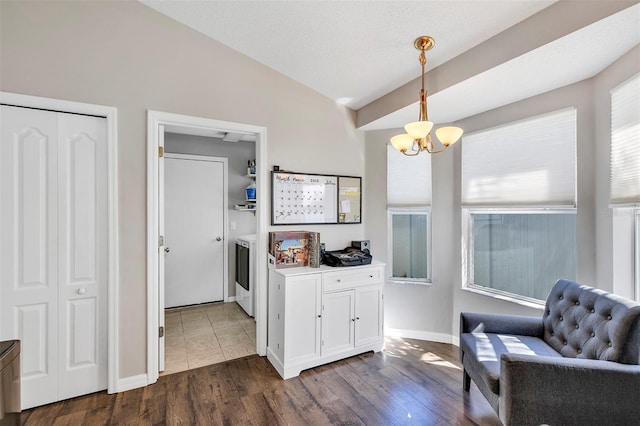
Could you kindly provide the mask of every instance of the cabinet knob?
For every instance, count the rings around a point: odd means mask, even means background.
[[[356,320],[360,320],[360,318],[358,317],[356,317]]]
[[[335,280],[339,283],[342,281],[339,279]]]
[[[355,322],[357,320],[354,318],[353,317],[352,322]]]
[[[319,314],[316,316],[319,318],[321,318],[321,315]]]
[[[373,278],[373,275],[369,275],[370,278]]]

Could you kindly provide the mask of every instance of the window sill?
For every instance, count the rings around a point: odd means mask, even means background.
[[[545,307],[545,302],[543,301],[524,300],[519,298],[514,297],[508,294],[500,292],[496,292],[490,291],[478,286],[463,286],[462,290],[477,294],[512,303],[543,311]]]
[[[422,281],[406,279],[398,278],[387,278],[387,283],[398,284],[406,284],[411,285],[426,286],[428,287],[432,285],[432,281]]]

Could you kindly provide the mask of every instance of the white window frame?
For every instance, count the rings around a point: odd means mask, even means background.
[[[430,206],[422,206],[418,207],[387,207],[387,218],[388,244],[387,253],[388,265],[387,270],[388,272],[387,281],[392,283],[416,285],[424,285],[429,286],[432,284],[431,275],[432,277],[431,260],[432,247],[431,240],[431,234],[432,218]],[[406,214],[425,215],[427,219],[426,235],[427,249],[427,278],[417,278],[393,277],[393,216],[397,214]]]
[[[469,291],[523,305],[536,308],[544,307],[546,301],[537,299],[476,284],[472,281],[474,269],[473,258],[474,258],[473,223],[471,218],[473,214],[520,214],[529,215],[552,214],[568,214],[577,215],[577,208],[539,208],[535,209],[507,208],[462,208],[462,255],[463,263],[462,272],[463,290]]]

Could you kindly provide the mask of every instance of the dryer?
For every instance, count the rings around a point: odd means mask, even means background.
[[[249,316],[253,317],[255,309],[255,249],[256,235],[252,234],[236,237],[236,274],[235,278],[236,286],[236,301],[244,310]]]

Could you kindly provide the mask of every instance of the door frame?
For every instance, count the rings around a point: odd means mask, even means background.
[[[229,298],[228,271],[228,237],[229,233],[228,224],[228,160],[227,158],[204,155],[169,153],[165,153],[163,157],[167,158],[187,160],[202,161],[217,162],[222,163],[223,167],[223,239],[224,243],[223,256],[223,301],[227,303]]]
[[[158,254],[159,232],[158,228],[159,220],[159,149],[160,145],[159,134],[160,126],[170,127],[173,132],[205,136],[209,132],[219,131],[252,133],[256,135],[256,162],[257,170],[256,181],[258,206],[265,206],[257,208],[256,241],[256,259],[266,259],[267,207],[266,209],[268,172],[266,168],[267,127],[252,125],[158,111],[148,110],[147,115],[147,384],[155,383],[159,376],[159,351],[158,344],[159,310],[159,280],[158,273],[159,265]],[[256,271],[256,314],[256,350],[259,356],[266,356],[267,330],[267,263],[258,261]]]
[[[118,190],[117,157],[117,108],[113,107],[19,94],[7,92],[0,92],[0,104],[29,108],[102,117],[106,118],[107,168],[107,222],[108,264],[107,331],[107,393],[114,393],[122,391],[126,386],[119,377],[119,347],[118,340],[119,320],[118,316],[119,308],[119,261],[118,238]]]

